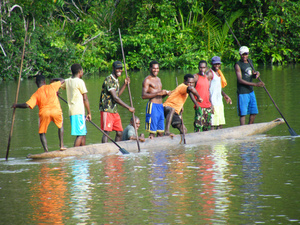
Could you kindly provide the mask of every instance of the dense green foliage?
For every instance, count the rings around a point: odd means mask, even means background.
[[[154,59],[160,62],[161,68],[170,69],[183,69],[196,68],[200,59],[208,60],[215,55],[221,56],[225,65],[230,65],[239,58],[238,53],[238,46],[225,21],[229,24],[240,43],[250,47],[252,59],[257,63],[278,63],[282,64],[299,62],[300,26],[300,2],[296,0],[242,0],[236,1],[204,0],[70,0],[2,0],[0,4],[1,22],[0,46],[1,72],[0,79],[12,79],[18,77],[25,33],[25,29],[28,24],[28,31],[25,56],[22,75],[25,78],[41,72],[50,77],[65,76],[70,73],[69,68],[72,63],[81,63],[85,70],[91,73],[111,69],[111,65],[114,60],[122,60],[118,27],[121,31],[126,60],[129,69],[147,69],[150,61]]]

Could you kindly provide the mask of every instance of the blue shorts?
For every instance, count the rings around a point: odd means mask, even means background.
[[[149,101],[147,104],[146,111],[146,119],[145,128],[148,132],[156,134],[157,132],[159,133],[163,133],[164,131],[164,111],[163,104],[159,104],[153,103]]]
[[[238,105],[237,107],[238,111],[238,115],[241,116],[258,114],[258,109],[255,94],[253,90],[251,93],[247,94],[238,94]]]
[[[85,136],[87,133],[86,124],[86,120],[84,115],[72,115],[71,117],[70,115],[71,129],[71,135],[78,136]]]

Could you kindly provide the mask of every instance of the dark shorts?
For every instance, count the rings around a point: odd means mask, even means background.
[[[175,112],[174,113],[171,124],[173,128],[177,128],[178,125],[181,125],[181,119],[179,115]],[[171,111],[171,107],[167,107],[169,106],[165,107],[164,108],[164,116],[166,119],[168,115]]]

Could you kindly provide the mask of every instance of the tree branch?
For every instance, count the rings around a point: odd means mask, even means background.
[[[99,33],[99,34],[90,39],[85,41],[82,45],[86,45],[86,44],[100,36],[100,35],[104,33],[102,32]]]
[[[0,46],[5,57],[7,57],[7,56],[3,47],[0,42]]]

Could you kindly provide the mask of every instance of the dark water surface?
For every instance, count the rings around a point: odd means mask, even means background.
[[[11,106],[15,98],[17,82],[0,82],[0,216],[0,224],[185,224],[300,224],[300,142],[298,137],[291,137],[286,125],[279,126],[265,134],[238,140],[217,141],[212,145],[181,145],[174,149],[158,149],[125,156],[119,154],[104,156],[99,155],[35,161],[26,159],[28,153],[39,153],[43,151],[38,134],[38,109],[17,109],[10,151],[9,160],[5,162],[5,156],[12,116]],[[298,65],[284,67],[260,67],[261,77],[276,103],[292,128],[300,135],[300,69]],[[145,109],[147,101],[141,99],[142,83],[148,72],[131,73],[131,89],[136,113],[141,119],[140,133],[145,133],[144,128]],[[239,125],[236,104],[236,78],[232,68],[223,70],[229,84],[224,90],[233,100],[233,105],[225,105],[226,127]],[[266,122],[281,117],[263,88],[255,88],[260,113],[255,122]],[[93,121],[99,125],[98,100],[105,75],[84,78],[87,86]],[[197,71],[160,71],[163,88],[171,90],[175,88],[177,77],[180,84],[185,73],[193,73]],[[36,88],[34,80],[23,80],[20,88],[19,103],[27,101]],[[67,104],[61,102],[64,114],[65,144],[68,148],[73,145],[74,139],[70,134]],[[190,133],[193,131],[193,121],[194,113],[190,99],[185,103],[183,119]],[[50,151],[58,149],[57,127],[52,123],[48,128],[47,138]],[[92,125],[88,124],[87,144],[100,143],[102,135]],[[118,108],[124,127],[128,124],[131,114],[123,108]],[[121,97],[125,102],[129,103],[128,93],[126,89]],[[63,90],[62,96],[67,97]]]

